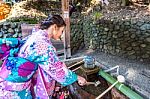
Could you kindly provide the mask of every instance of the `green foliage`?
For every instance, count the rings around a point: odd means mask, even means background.
[[[42,12],[47,15],[48,15],[54,11],[58,12],[59,14],[61,11],[61,2],[52,1],[44,0],[31,0],[29,1],[25,4],[23,8],[27,10],[30,9],[35,9],[40,12]]]
[[[36,24],[40,21],[36,19],[38,18],[31,18],[23,17],[19,17],[21,18],[8,19],[6,20],[9,22],[23,22],[31,24]]]
[[[103,14],[97,11],[93,12],[93,18],[95,21],[99,19],[103,16]]]

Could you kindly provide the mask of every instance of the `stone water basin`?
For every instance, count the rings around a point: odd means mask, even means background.
[[[80,86],[76,83],[73,84],[69,86],[68,87],[71,94],[72,99],[94,99],[108,88],[110,85],[105,79],[98,75],[98,72],[100,68],[98,67],[96,67],[92,69],[83,68],[85,67],[83,65],[85,64],[80,64],[81,68],[76,70],[75,72],[79,75],[85,78],[87,78],[85,79],[89,82],[93,82],[100,81],[100,84],[97,86],[96,86],[92,84],[90,85]],[[118,91],[117,92],[116,88],[114,88],[111,90],[102,97],[101,99],[129,99],[126,97]],[[80,67],[78,66],[80,65],[76,66],[76,67]],[[74,69],[76,68],[71,68]]]

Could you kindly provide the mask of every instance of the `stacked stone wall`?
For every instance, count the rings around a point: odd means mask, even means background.
[[[74,15],[75,16],[71,18],[71,48],[73,53],[82,48],[91,49],[97,50],[102,52],[125,57],[129,59],[133,59],[141,61],[149,61],[150,59],[150,20],[143,20],[133,19],[123,20],[119,19],[119,20],[102,18],[98,21],[93,20],[90,16]],[[0,23],[0,37],[3,38],[14,37],[18,37],[16,38],[22,37],[21,27],[21,23],[3,22],[5,23]]]
[[[98,50],[103,52],[108,53],[115,55],[123,56],[130,59],[136,59],[142,61],[149,61],[150,57],[150,20],[143,21],[131,19],[125,20],[111,20],[103,18],[98,21],[99,22],[94,22],[94,20],[91,20],[87,18],[85,18],[84,25],[84,40],[85,48],[87,49],[91,49]]]
[[[3,22],[1,23],[0,24],[0,38],[7,38],[12,37],[17,38],[22,37],[21,28],[21,23],[17,23],[7,22]]]

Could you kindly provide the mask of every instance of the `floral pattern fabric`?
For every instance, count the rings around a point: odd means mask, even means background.
[[[15,82],[10,82],[5,80],[5,75],[7,75],[11,73],[11,71],[4,71],[7,69],[6,66],[2,66],[3,69],[0,70],[0,74],[5,73],[3,77],[0,75],[0,99],[8,99],[5,97],[9,96],[9,99],[30,99],[34,98],[43,99],[48,99],[53,93],[53,92],[55,85],[55,81],[59,82],[61,85],[66,86],[70,84],[71,84],[77,80],[77,75],[73,72],[67,69],[67,68],[64,63],[60,61],[60,60],[57,56],[55,48],[53,46],[48,38],[47,32],[43,30],[39,30],[28,37],[26,41],[20,48],[18,53],[18,57],[21,57],[36,63],[38,64],[38,68],[32,78],[27,81],[19,83]],[[22,71],[18,74],[25,76],[25,74],[19,74],[22,73],[24,72]]]

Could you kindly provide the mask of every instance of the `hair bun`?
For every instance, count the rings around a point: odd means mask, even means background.
[[[51,25],[55,24],[59,27],[66,26],[65,22],[61,16],[59,15],[53,15],[49,14],[47,18],[41,22],[40,28],[43,29],[48,29]]]

